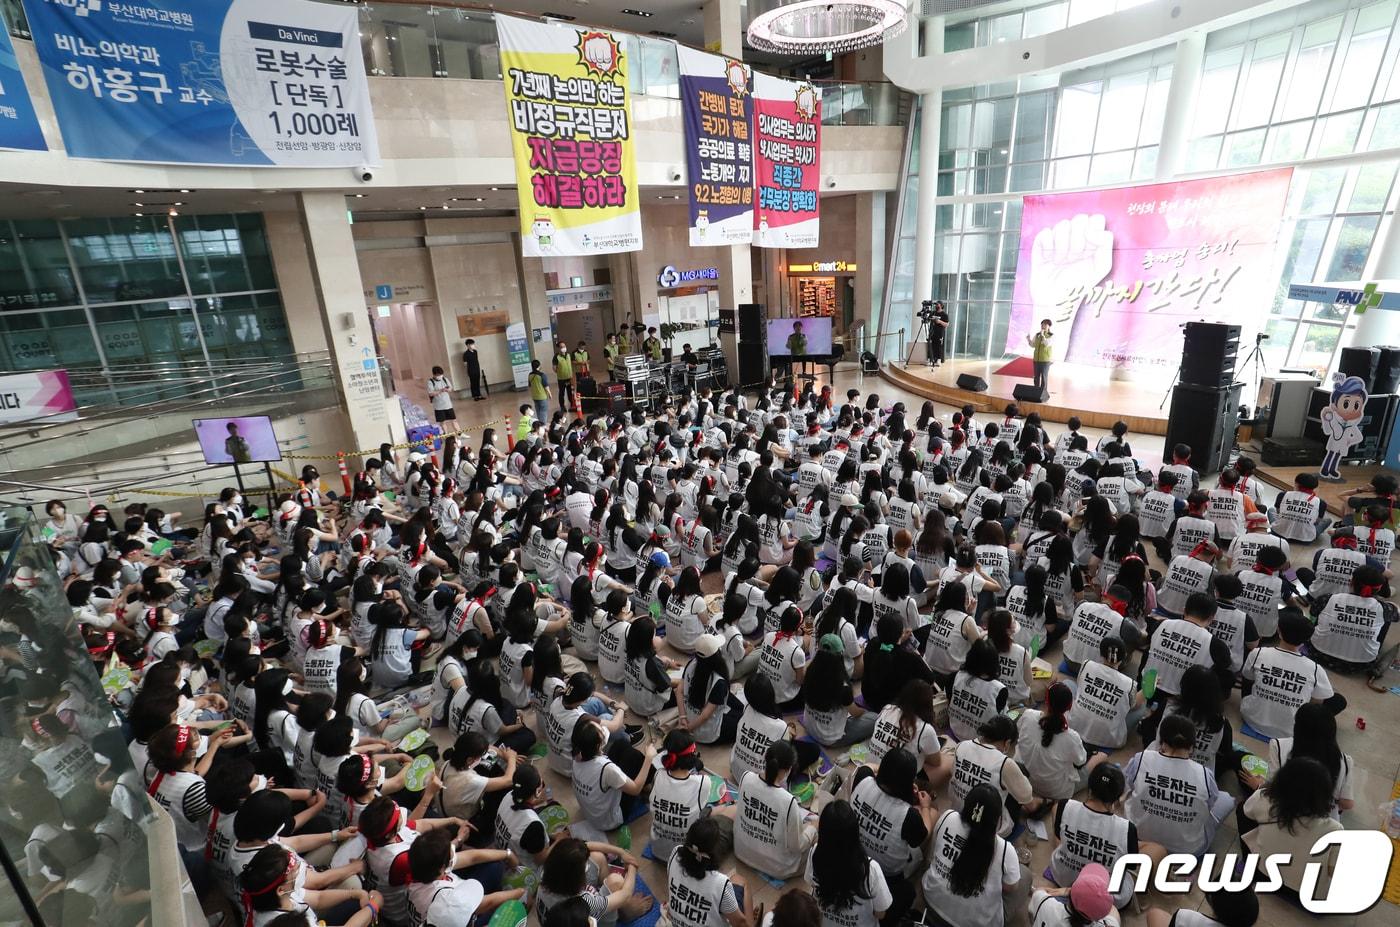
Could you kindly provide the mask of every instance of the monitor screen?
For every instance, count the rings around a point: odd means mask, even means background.
[[[236,463],[274,462],[282,459],[270,417],[265,416],[197,419],[193,422],[202,453],[207,464],[224,465]]]
[[[825,355],[833,353],[833,339],[832,318],[808,317],[799,319],[773,319],[767,321],[768,352],[770,356],[790,356]]]

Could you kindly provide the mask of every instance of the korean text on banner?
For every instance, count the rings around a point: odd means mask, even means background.
[[[1027,354],[1026,338],[1045,318],[1053,322],[1053,359],[1095,366],[1170,372],[1179,365],[1183,342],[1182,324],[1189,321],[1224,322],[1241,325],[1248,341],[1263,324],[1278,291],[1273,255],[1292,174],[1292,168],[1185,181],[1087,192],[1024,197],[1013,304],[1005,348],[1010,353]]]
[[[748,68],[738,61],[677,45],[686,146],[689,189],[689,242],[692,247],[751,243],[753,236],[753,218],[752,79]]]
[[[47,148],[27,87],[23,79],[10,35],[3,17],[0,15],[0,149],[43,150]]]
[[[47,370],[0,376],[0,423],[11,424],[42,419],[43,424],[77,420],[76,405],[66,370]]]
[[[754,95],[754,167],[757,190],[754,244],[760,247],[783,248],[817,247],[819,236],[819,191],[821,128],[821,92],[809,84],[789,81],[756,72],[753,77]]]
[[[497,14],[496,21],[516,172],[523,255],[529,257],[596,254],[640,250],[642,238],[626,61],[621,41],[610,32],[528,21]]]
[[[506,327],[506,339],[514,386],[517,390],[526,388],[532,367],[529,336],[526,326],[522,323],[512,323]]]
[[[24,0],[30,26],[67,152],[73,157],[125,161],[251,166],[304,167],[353,166],[377,163],[379,155],[358,31],[358,10],[354,7],[294,0],[114,0]]]

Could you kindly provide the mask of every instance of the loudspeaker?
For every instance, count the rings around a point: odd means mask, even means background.
[[[739,304],[737,308],[738,338],[740,343],[758,343],[766,341],[766,313],[763,304]],[[752,382],[741,378],[741,382]]]
[[[766,383],[769,373],[769,368],[766,344],[762,340],[748,343],[742,342],[737,346],[738,369],[736,382],[743,386],[748,386]]]
[[[1019,402],[1043,403],[1048,399],[1049,393],[1048,388],[1038,387],[1032,384],[1017,384],[1013,390],[1013,398]]]
[[[1163,455],[1169,460],[1173,446],[1181,442],[1192,447],[1191,466],[1203,475],[1223,469],[1229,458],[1238,425],[1239,405],[1243,384],[1236,382],[1225,388],[1210,388],[1182,382],[1173,391]]]
[[[577,380],[577,386],[580,397],[589,396],[593,396],[597,394],[597,384],[595,378],[588,376],[579,376]]]
[[[1366,385],[1367,391],[1371,393],[1388,392],[1376,389],[1375,382],[1380,359],[1380,352],[1378,348],[1352,346],[1341,349],[1337,371],[1347,376],[1358,376]]]
[[[1375,379],[1372,385],[1372,391],[1378,393],[1400,393],[1400,346],[1378,346],[1379,358]]]
[[[964,373],[959,375],[957,379],[957,385],[959,389],[976,392],[985,392],[988,388],[988,383],[983,379],[971,374]]]
[[[1226,388],[1233,380],[1239,348],[1240,326],[1215,323],[1190,322],[1185,325],[1183,352],[1179,383],[1216,388]]]
[[[1386,443],[1390,435],[1396,414],[1398,397],[1392,394],[1371,393],[1363,410],[1363,416],[1356,424],[1363,436],[1363,440],[1351,448],[1344,460],[1353,461],[1377,460],[1384,455]],[[1304,437],[1319,442],[1325,442],[1320,417],[1322,409],[1331,403],[1331,389],[1320,387],[1313,390],[1309,403],[1307,418],[1304,427]]]

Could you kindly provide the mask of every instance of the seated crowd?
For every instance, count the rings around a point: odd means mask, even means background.
[[[1183,445],[1154,473],[1135,459],[1123,424],[1095,441],[1072,419],[1058,435],[1014,406],[984,421],[970,405],[946,418],[850,390],[843,402],[811,389],[686,393],[656,412],[525,419],[513,443],[488,427],[471,447],[460,433],[404,460],[387,444],[355,474],[349,497],[327,494],[314,467],[268,512],[228,488],[195,519],[135,504],[121,521],[103,504],[80,516],[50,502],[41,525],[98,674],[125,667],[130,679],[97,694],[54,682],[55,660],[69,659],[14,574],[0,626],[1,723],[21,733],[29,755],[5,762],[15,787],[6,796],[35,895],[79,896],[117,922],[129,896],[121,872],[78,878],[67,843],[122,838],[109,810],[144,790],[171,816],[186,868],[208,909],[225,901],[247,925],[469,925],[507,905],[545,927],[654,923],[660,913],[675,927],[759,927],[755,892],[733,863],[784,889],[763,923],[855,927],[910,922],[965,927],[1114,924],[1134,900],[1131,880],[1112,892],[1108,873],[1124,854],[1206,853],[1233,812],[1243,844],[1258,852],[1304,852],[1352,807],[1351,758],[1338,747],[1334,674],[1374,670],[1396,610],[1389,600],[1397,486],[1384,474],[1344,512],[1328,512],[1306,473],[1286,492],[1266,491],[1247,456],[1205,479]],[[1259,915],[1256,894],[1217,891],[1204,911],[1147,909],[1151,927],[1250,926]],[[73,702],[107,698],[121,727],[86,730]],[[24,826],[46,792],[65,826]],[[1053,847],[1044,872],[1028,870],[1037,836]],[[1283,895],[1302,888],[1302,868],[1287,867]],[[1236,698],[1241,731],[1226,716]]]

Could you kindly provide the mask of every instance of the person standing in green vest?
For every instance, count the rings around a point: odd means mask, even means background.
[[[661,341],[657,336],[657,330],[654,326],[647,329],[647,336],[643,343],[643,348],[648,357],[649,361],[654,364],[658,364],[662,362],[663,358],[663,350]]]
[[[542,371],[541,361],[536,360],[531,361],[532,368],[527,381],[530,395],[535,407],[535,418],[543,422],[548,422],[548,403],[551,396],[547,380]]]
[[[621,350],[616,333],[609,334],[603,349],[605,361],[610,379],[615,382],[620,381],[621,357]]]
[[[1027,335],[1027,342],[1033,348],[1034,386],[1043,393],[1048,394],[1048,373],[1053,355],[1053,348],[1052,344],[1053,332],[1051,331],[1052,323],[1050,319],[1042,319],[1040,323],[1040,330],[1033,335]]]
[[[574,372],[572,358],[566,343],[561,341],[556,344],[556,352],[553,359],[553,366],[558,387],[560,407],[567,417],[572,411],[575,393]]]
[[[577,378],[591,377],[590,360],[589,352],[585,343],[581,342],[573,353],[572,358],[574,371]]]

